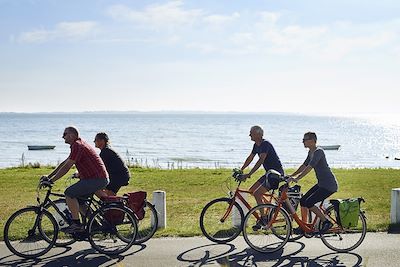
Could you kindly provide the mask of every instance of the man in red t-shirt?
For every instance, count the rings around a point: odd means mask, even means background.
[[[106,187],[109,182],[109,176],[102,160],[93,148],[79,137],[79,131],[74,127],[68,127],[64,129],[63,138],[66,144],[70,144],[71,152],[68,158],[59,165],[52,173],[47,176],[47,179],[52,183],[64,176],[74,164],[79,172],[80,181],[72,185],[65,190],[66,202],[71,212],[73,223],[63,231],[71,233],[82,230],[79,215],[79,205],[78,198],[84,198],[89,196],[98,190]]]

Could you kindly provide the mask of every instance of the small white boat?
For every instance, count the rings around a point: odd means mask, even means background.
[[[52,145],[28,145],[28,150],[48,150],[53,149],[56,147]]]
[[[324,149],[325,150],[338,150],[340,147],[340,145],[321,145],[320,147]]]

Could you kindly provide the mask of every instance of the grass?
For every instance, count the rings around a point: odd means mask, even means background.
[[[167,202],[167,229],[157,231],[156,236],[192,236],[201,235],[199,224],[199,216],[203,207],[214,198],[226,196],[228,191],[225,181],[231,181],[231,186],[233,190],[236,184],[230,179],[231,169],[188,169],[166,170],[143,168],[130,169],[133,175],[130,185],[121,189],[121,194],[127,192],[141,190],[147,191],[150,201],[154,190],[162,190],[166,192]],[[392,188],[400,187],[400,170],[390,169],[335,169],[333,170],[339,181],[339,191],[332,196],[332,198],[342,198],[363,196],[367,203],[362,203],[362,208],[366,210],[368,227],[368,231],[387,231],[390,223],[390,200]],[[4,224],[13,212],[28,205],[36,205],[36,190],[37,182],[40,176],[51,172],[51,168],[43,167],[39,168],[18,168],[0,169],[0,237],[2,241]],[[301,180],[303,193],[316,183],[315,174],[310,174]],[[53,191],[63,192],[68,183],[66,179],[60,179],[56,184]],[[243,184],[243,188],[249,187],[262,173],[261,171]]]

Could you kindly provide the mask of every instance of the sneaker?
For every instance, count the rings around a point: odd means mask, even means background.
[[[64,232],[68,234],[77,233],[75,232],[80,232],[84,231],[84,229],[82,225],[74,223],[71,224],[71,225],[61,230]]]
[[[293,230],[293,234],[299,235],[304,234],[304,230],[300,227],[295,228]]]
[[[322,224],[321,228],[320,229],[320,233],[322,233],[322,234],[327,232],[333,225],[332,222],[328,221],[330,220],[325,220]]]
[[[257,231],[261,229],[264,225],[265,227],[268,221],[267,219],[263,218],[259,220],[257,220],[256,224],[252,226],[253,231]]]

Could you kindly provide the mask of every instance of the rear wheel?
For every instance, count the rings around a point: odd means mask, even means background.
[[[241,233],[243,225],[244,214],[242,209],[237,202],[232,202],[235,200],[228,198],[220,198],[211,201],[204,207],[201,213],[200,218],[200,227],[204,235],[210,240],[217,243],[225,243],[229,242],[233,240]]]
[[[243,230],[244,239],[249,246],[259,252],[266,253],[270,253],[280,250],[288,242],[291,231],[291,224],[288,213],[284,209],[280,209],[276,206],[271,204],[261,204],[251,209],[247,214],[244,221]],[[263,218],[260,220],[257,218]]]
[[[343,227],[338,224],[336,220],[337,216],[336,212],[333,206],[331,206],[326,210],[325,214],[333,224],[333,227],[326,232],[326,233],[321,235],[321,239],[324,244],[329,248],[335,251],[340,252],[347,252],[353,250],[359,246],[363,241],[366,235],[367,227],[366,220],[364,215],[360,210],[359,214],[359,218],[357,226],[351,227]],[[322,222],[319,226],[321,227]]]
[[[154,205],[146,200],[145,202],[144,211],[145,209],[145,214],[143,218],[139,220],[138,221],[138,231],[135,242],[136,244],[141,243],[143,243],[149,240],[155,233],[157,229],[158,223],[158,217],[157,212]]]
[[[106,205],[97,210],[91,217],[88,224],[89,241],[94,248],[101,253],[109,255],[119,254],[124,252],[130,248],[134,244],[138,229],[135,215],[129,209],[122,205]]]
[[[9,250],[16,255],[25,258],[36,258],[48,252],[54,245],[56,241],[58,232],[58,227],[56,222],[52,215],[46,210],[40,211],[40,207],[28,207],[15,212],[6,222],[4,230],[4,241]]]

